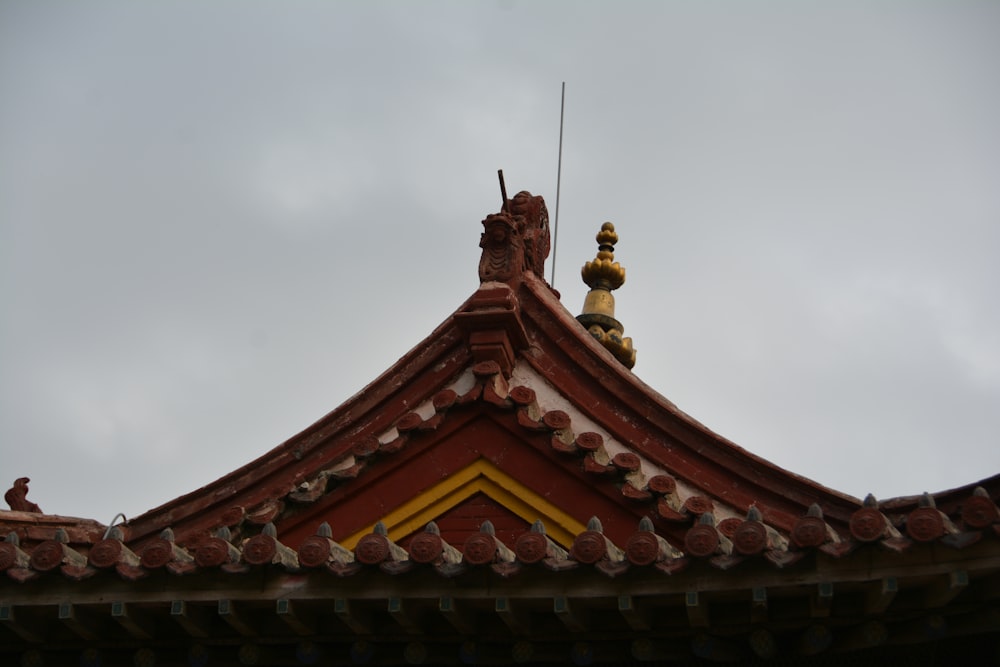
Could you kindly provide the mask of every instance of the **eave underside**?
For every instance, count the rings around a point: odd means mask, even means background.
[[[177,579],[163,573],[137,582],[124,582],[108,572],[77,583],[52,576],[0,589],[0,662],[7,665],[40,658],[39,664],[82,664],[98,655],[101,665],[138,664],[139,657],[154,655],[157,664],[410,664],[543,662],[589,664],[673,663],[700,664],[699,660],[753,662],[764,664],[873,664],[879,660],[916,660],[907,664],[960,664],[964,658],[995,654],[1000,638],[1000,553],[993,542],[955,554],[929,553],[901,562],[890,553],[870,553],[836,562],[817,555],[785,572],[749,566],[744,571],[722,573],[700,564],[668,577],[654,567],[634,569],[618,577],[602,576],[588,566],[566,571],[525,570],[505,578],[487,566],[471,567],[453,577],[438,576],[429,564],[395,575],[375,565],[345,579],[324,568],[289,573],[269,564],[236,576],[216,570]]]

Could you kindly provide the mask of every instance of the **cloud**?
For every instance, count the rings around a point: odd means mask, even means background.
[[[619,316],[639,350],[636,374],[708,426],[778,464],[853,494],[899,495],[966,483],[1000,467],[990,439],[997,429],[1000,249],[1000,156],[997,9],[992,4],[720,7],[687,3],[603,5],[304,3],[297,4],[189,3],[164,5],[6,3],[0,15],[0,225],[0,436],[5,470],[32,477],[32,496],[46,509],[107,519],[117,511],[136,513],[200,486],[267,451],[359,390],[450,314],[476,287],[480,219],[500,206],[496,170],[503,167],[508,188],[544,194],[554,215],[561,81],[568,82],[556,285],[574,313],[584,300],[578,267],[595,254],[594,234],[605,219],[616,222],[628,281],[617,294]]]

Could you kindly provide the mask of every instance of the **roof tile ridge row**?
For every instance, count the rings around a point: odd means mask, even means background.
[[[382,428],[377,419],[381,413],[378,408],[407,387],[407,381],[429,368],[439,367],[438,373],[452,374],[466,363],[467,351],[455,323],[454,314],[374,380],[342,404],[303,430],[245,465],[204,486],[139,515],[128,522],[128,531],[135,538],[147,538],[166,527],[167,522],[177,526],[177,518],[207,511],[201,502],[216,490],[226,487],[226,492],[216,501],[210,502],[210,507],[228,507],[230,503],[255,485],[266,495],[275,495],[271,485],[259,483],[262,479],[288,469],[300,471],[296,476],[301,477],[311,468],[326,465],[327,461],[316,462],[317,455],[329,459],[340,458],[354,448],[358,439],[352,432],[371,415],[376,415],[366,430],[376,432]],[[244,505],[267,504],[269,499],[258,493]],[[322,446],[342,437],[345,442],[331,450],[321,451]],[[471,297],[455,312],[460,312],[468,307]],[[287,491],[291,491],[302,479],[296,479]],[[386,382],[393,378],[402,381]]]
[[[631,452],[621,452],[612,456],[604,451],[604,437],[595,431],[573,432],[571,416],[560,409],[544,411],[538,405],[533,388],[519,385],[511,387],[495,362],[480,362],[471,368],[475,379],[473,386],[461,395],[451,389],[444,389],[431,398],[434,414],[425,418],[415,411],[403,414],[395,423],[395,437],[382,441],[372,436],[357,440],[344,460],[304,481],[284,498],[296,504],[314,503],[343,483],[356,478],[381,457],[396,454],[424,435],[437,430],[451,411],[483,402],[500,410],[514,412],[517,424],[526,430],[550,433],[549,445],[555,453],[579,458],[584,472],[605,480],[617,489],[625,500],[650,505],[652,516],[677,526],[699,524],[705,515],[714,516],[716,509],[712,498],[701,495],[680,496],[675,478],[667,474],[644,475],[640,457]],[[823,512],[819,503],[813,503],[803,517],[794,517],[787,528],[773,526],[771,508],[754,504],[745,510],[762,528],[760,534],[768,545],[793,544],[819,546],[827,541],[819,536],[827,536],[832,543],[841,542],[839,532],[824,521],[822,530],[816,525]],[[847,531],[860,543],[900,537],[893,524],[914,523],[909,517],[887,518],[874,522],[885,530],[872,532],[871,507],[879,505],[871,496],[851,516]],[[245,524],[260,526],[273,520],[282,512],[284,499],[274,499],[248,511],[237,506],[227,517],[228,525],[216,528],[240,528]],[[985,490],[978,489],[966,501],[959,522],[979,530],[989,524],[995,516],[995,506]],[[942,513],[942,520],[921,532],[915,528],[910,535],[918,541],[932,541],[938,537],[959,532],[950,528],[955,523]],[[723,538],[736,538],[740,519],[728,518],[719,522],[718,528]],[[933,507],[934,499],[928,495],[923,504]],[[753,535],[744,535],[740,539],[754,539]]]
[[[443,423],[450,411],[481,403],[516,414],[516,423],[527,431],[550,433],[549,446],[557,454],[579,458],[582,471],[605,481],[629,501],[654,505],[660,518],[675,523],[691,523],[704,513],[714,511],[711,498],[694,495],[684,498],[678,494],[676,480],[669,475],[660,474],[648,476],[643,473],[641,458],[632,452],[620,452],[612,456],[605,449],[604,436],[588,431],[574,432],[570,415],[559,409],[543,411],[537,402],[534,390],[522,385],[511,386],[496,362],[486,361],[473,365],[474,385],[462,395],[451,389],[445,389],[432,396],[433,415],[425,417],[415,410],[404,414],[395,422],[395,437],[383,441],[371,435],[357,440],[349,454],[302,482],[287,498],[296,503],[313,503],[334,490],[337,484],[356,478],[380,457],[398,453],[422,436],[436,431]],[[259,523],[259,517],[271,514],[265,508],[256,508],[244,514],[251,523]],[[239,520],[234,515],[232,525]]]
[[[532,341],[535,348],[545,344],[547,348],[557,348],[570,359],[578,369],[594,378],[584,389],[591,392],[594,387],[604,385],[608,393],[623,399],[626,406],[631,404],[635,421],[646,423],[671,436],[673,441],[714,467],[720,467],[746,480],[749,485],[765,490],[774,487],[776,483],[786,485],[783,496],[795,498],[803,509],[821,497],[825,508],[835,521],[845,522],[852,511],[860,505],[860,500],[780,467],[721,436],[685,412],[615,360],[602,346],[595,342],[556,298],[544,282],[531,278],[524,280],[520,297],[523,319],[536,325],[531,329],[544,335],[548,342],[536,338]],[[633,439],[615,433],[622,441],[632,441],[636,449],[658,464],[670,469],[672,465],[667,452],[649,446],[641,439]],[[553,384],[553,372],[562,371],[537,351],[523,356],[527,362]],[[563,394],[578,407],[587,404],[578,396]],[[574,334],[573,346],[566,345],[563,335],[567,331]],[[674,423],[666,423],[655,415],[657,411],[670,416]],[[711,457],[706,456],[705,444],[713,449]],[[610,431],[614,431],[614,424],[601,424]]]
[[[656,532],[649,517],[642,518],[625,544],[617,545],[605,535],[600,521],[594,516],[567,551],[548,538],[540,520],[509,544],[500,541],[488,520],[459,547],[443,540],[434,521],[413,537],[407,550],[392,541],[380,522],[350,550],[333,541],[330,525],[324,523],[296,549],[279,542],[273,523],[265,524],[258,534],[237,540],[225,526],[191,550],[177,545],[169,528],[136,553],[124,543],[122,532],[115,527],[85,555],[69,547],[63,534],[39,544],[29,552],[22,550],[14,533],[0,541],[0,572],[23,584],[57,572],[74,582],[90,578],[102,571],[116,572],[120,578],[134,582],[161,570],[174,576],[210,571],[241,575],[256,568],[276,567],[288,572],[324,570],[343,578],[373,567],[394,576],[426,565],[444,577],[454,577],[472,568],[487,567],[502,577],[511,577],[526,569],[538,566],[557,573],[586,566],[612,578],[634,568],[650,568],[668,575],[677,573],[700,561],[725,572],[749,561],[762,561],[782,570],[810,556],[842,559],[857,551],[879,549],[892,555],[938,543],[961,551],[988,538],[1000,540],[1000,511],[983,489],[970,496],[958,525],[928,519],[936,509],[927,504],[910,512],[901,533],[874,505],[862,507],[852,517],[850,534],[842,538],[825,522],[817,505],[798,520],[787,541],[765,526],[757,509],[752,507],[745,519],[730,518],[718,523],[709,511],[685,532],[683,549],[676,548]]]
[[[592,338],[581,328],[577,333],[580,340],[587,344],[591,353],[604,360],[607,370],[613,370],[621,381],[634,385],[650,397],[655,398],[661,407],[696,430],[708,435],[715,441],[728,447],[749,459],[756,461],[793,479],[855,504],[860,504],[859,499],[823,485],[787,469],[782,468],[721,435],[681,409],[674,403],[629,370],[619,364],[612,363],[613,357],[599,344],[595,344]],[[550,312],[558,317],[564,325],[570,325],[576,321],[574,316],[563,306],[546,282],[530,275],[523,283],[525,289],[542,302]],[[1000,474],[989,477],[950,489],[939,490],[933,493],[939,503],[953,504],[968,495],[977,487],[987,488],[992,494],[1000,494]],[[917,506],[923,493],[884,499],[881,504],[892,510],[907,510]],[[527,359],[538,371],[542,370],[529,355]],[[576,327],[568,326],[571,331]],[[532,319],[529,312],[527,319]]]
[[[451,390],[445,390],[434,397],[435,414],[427,420],[414,411],[404,415],[397,424],[398,439],[382,444],[379,450],[391,453],[401,450],[411,436],[437,429],[449,408],[469,405],[479,399],[501,409],[516,409],[517,423],[528,430],[551,432],[550,446],[557,453],[581,457],[583,471],[612,479],[624,498],[632,501],[656,503],[656,516],[670,522],[689,523],[715,511],[713,499],[699,495],[690,495],[682,499],[677,492],[677,482],[671,475],[659,474],[648,477],[642,474],[640,457],[629,451],[609,456],[604,450],[604,437],[596,432],[573,433],[571,416],[559,409],[544,411],[538,405],[534,390],[526,386],[511,386],[493,362],[481,362],[472,368],[478,382],[467,394],[459,396]],[[936,509],[933,496],[924,493],[919,507],[894,523],[905,523],[913,540],[927,542],[960,532],[948,516]],[[813,502],[804,517],[796,518],[786,537],[766,524],[759,505],[750,505],[748,515],[762,526],[766,544],[775,545],[789,539],[800,546],[825,543],[815,535],[817,517],[822,518],[823,512],[819,503]],[[979,531],[996,518],[996,507],[985,489],[978,487],[971,491],[962,508],[960,523]],[[870,494],[863,506],[852,513],[848,528],[855,540],[865,542],[899,537],[892,520],[882,514],[885,531],[870,536],[862,526],[868,508],[879,505]],[[729,518],[721,521],[719,527],[724,537],[736,537],[739,519]],[[840,542],[838,531],[824,522],[821,534],[829,537],[831,542]],[[925,518],[917,522],[918,514]]]

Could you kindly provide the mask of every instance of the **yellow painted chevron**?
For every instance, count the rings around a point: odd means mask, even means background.
[[[575,536],[587,528],[567,513],[505,473],[487,460],[480,458],[468,466],[454,473],[395,509],[381,519],[387,530],[389,538],[395,541],[423,528],[426,524],[478,493],[483,493],[529,523],[540,519],[544,522],[547,536],[565,548],[571,547]],[[340,544],[352,550],[361,538],[373,530],[374,523],[344,539]]]

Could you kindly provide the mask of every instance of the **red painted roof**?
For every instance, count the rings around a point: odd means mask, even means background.
[[[626,369],[633,350],[606,331],[587,332],[540,275],[547,243],[543,202],[518,195],[517,202],[486,219],[479,289],[428,337],[353,398],[268,453],[210,484],[111,529],[94,521],[32,513],[24,479],[9,495],[22,511],[0,512],[0,657],[28,664],[94,664],[106,655],[109,663],[151,664],[159,651],[166,660],[217,664],[313,663],[326,651],[330,663],[365,662],[377,653],[381,664],[469,661],[482,651],[493,661],[635,664],[673,656],[680,660],[792,660],[797,664],[824,664],[828,654],[892,663],[932,646],[950,664],[995,648],[1000,551],[1000,476],[939,494],[862,502],[779,468],[724,439],[678,409]]]
[[[643,516],[649,519],[656,534],[685,555],[743,557],[769,553],[779,565],[797,548],[824,548],[846,554],[856,546],[886,540],[897,549],[977,531],[992,535],[1000,475],[978,483],[985,491],[973,496],[973,485],[935,495],[937,508],[920,507],[920,497],[894,499],[873,507],[780,468],[712,432],[641,381],[583,328],[541,276],[539,260],[522,259],[524,244],[496,248],[484,234],[483,284],[456,312],[377,379],[338,408],[266,454],[209,485],[155,508],[121,526],[123,544],[136,553],[162,543],[161,532],[170,528],[180,549],[197,549],[223,527],[245,540],[273,522],[278,538],[295,549],[315,533],[322,517],[338,517],[330,536],[336,541],[381,518],[433,483],[481,457],[572,514],[582,525],[594,514],[604,522],[602,530],[617,546],[625,549]],[[100,524],[22,513],[0,512],[0,527],[19,536],[21,554],[51,539],[57,526],[68,529],[68,545],[84,554],[99,540]],[[516,237],[517,229],[542,230],[505,211],[484,221],[488,229],[501,225]],[[512,550],[529,526],[512,523],[499,535]],[[451,529],[445,521],[445,540],[470,536]],[[967,519],[970,502],[985,519]],[[855,526],[859,516],[869,519],[868,533]],[[922,520],[923,532],[913,532],[914,517]],[[737,556],[724,543],[735,540]],[[702,524],[704,514],[716,519]]]

